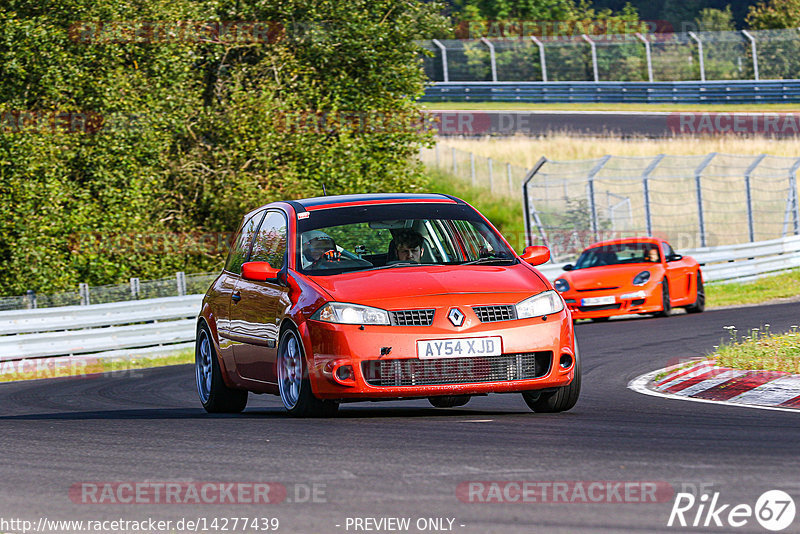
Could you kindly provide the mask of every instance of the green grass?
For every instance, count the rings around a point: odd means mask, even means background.
[[[790,332],[779,334],[773,334],[769,329],[769,325],[765,324],[761,329],[752,329],[742,338],[734,326],[725,327],[729,331],[730,339],[718,347],[715,353],[708,355],[720,366],[748,370],[759,370],[800,373],[800,333],[797,326],[793,326]]]
[[[673,112],[685,111],[716,112],[777,112],[781,111],[794,112],[800,111],[800,104],[681,104],[661,103],[657,104],[621,103],[539,103],[517,102],[421,102],[422,109],[437,110],[504,110],[569,111],[631,111],[654,112],[658,111]]]
[[[782,298],[787,298],[800,295],[800,269],[795,269],[783,273],[758,279],[750,282],[718,284],[706,284],[707,305],[715,307],[748,304],[756,304]]]
[[[83,377],[102,373],[125,372],[148,368],[194,363],[194,348],[188,348],[168,355],[127,359],[105,359],[92,361],[78,358],[73,361],[65,359],[59,364],[55,364],[53,359],[27,360],[23,365],[18,362],[8,362],[2,366],[2,374],[0,374],[0,382],[11,382],[25,380],[68,377]]]

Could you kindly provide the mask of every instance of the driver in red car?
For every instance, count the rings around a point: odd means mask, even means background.
[[[323,232],[318,230],[313,230],[308,232],[303,233],[303,253],[304,259],[308,262],[311,267],[316,267],[327,261],[336,261],[338,257],[337,249],[334,240],[330,236]]]
[[[398,261],[407,262],[420,263],[422,255],[424,252],[424,239],[420,233],[412,230],[402,230],[394,236],[395,249]]]

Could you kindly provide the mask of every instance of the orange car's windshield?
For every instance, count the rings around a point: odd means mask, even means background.
[[[661,261],[661,257],[656,243],[626,243],[624,244],[609,245],[591,248],[583,251],[576,263],[574,269],[580,269],[610,265],[634,263],[656,263]]]
[[[307,219],[298,222],[298,256],[296,264],[301,271],[310,274],[334,274],[347,271],[380,269],[418,265],[460,265],[470,263],[513,262],[517,258],[503,241],[473,210],[463,206],[441,207],[421,204],[401,206],[363,206],[325,210],[330,213],[315,212]]]

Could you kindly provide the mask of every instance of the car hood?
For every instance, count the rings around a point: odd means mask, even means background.
[[[650,264],[638,263],[636,264],[629,264],[613,265],[598,267],[594,267],[566,272],[559,277],[567,280],[572,288],[580,290],[585,290],[631,286],[634,278],[639,273],[648,269],[651,273],[651,279],[657,275],[656,270],[660,269],[660,264]]]
[[[462,294],[486,295],[500,303],[506,300],[511,303],[549,288],[530,268],[520,263],[512,266],[436,266],[402,267],[372,271],[362,271],[330,276],[316,276],[311,278],[335,300],[389,308],[423,306],[443,300],[442,296]],[[498,294],[511,294],[504,297]]]

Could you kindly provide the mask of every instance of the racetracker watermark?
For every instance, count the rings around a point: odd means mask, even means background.
[[[532,36],[548,38],[571,37],[579,37],[585,34],[590,36],[594,39],[601,40],[607,37],[640,33],[668,33],[673,31],[673,27],[668,21],[658,20],[651,20],[639,21],[581,19],[568,21],[546,20],[498,20],[476,21],[460,21],[455,28],[455,38],[460,39],[468,39],[472,40],[484,38],[492,40],[515,40],[528,39]]]
[[[75,254],[101,251],[112,252],[116,254],[156,254],[179,253],[185,255],[202,255],[212,257],[223,256],[228,253],[233,234],[229,232],[166,232],[145,234],[141,233],[114,233],[95,232],[73,235],[70,240],[70,250]]]
[[[783,137],[800,135],[800,114],[788,113],[748,113],[706,112],[676,112],[670,114],[667,119],[667,125],[671,132],[675,134],[708,135],[730,134],[749,135],[778,136]]]
[[[121,43],[133,44],[156,43],[184,43],[233,44],[274,43],[286,34],[286,25],[272,21],[193,21],[189,20],[169,21],[154,21],[130,20],[128,21],[79,21],[70,25],[69,30],[70,39],[77,43],[86,44],[98,44]]]
[[[152,116],[144,113],[116,113],[104,115],[94,111],[71,111],[8,110],[0,112],[0,134],[53,134],[57,133],[84,134],[139,132],[149,129],[153,129],[155,125]]]
[[[261,505],[287,503],[327,503],[326,484],[318,483],[297,483],[287,485],[275,482],[228,482],[206,481],[86,481],[73,484],[69,489],[69,498],[73,503],[87,505],[184,505],[188,504],[223,505]]]
[[[518,480],[514,481],[465,481],[456,486],[456,495],[459,500],[466,503],[519,503],[574,504],[578,503],[605,504],[645,504],[669,502],[674,494],[672,485],[663,481],[594,481],[590,480],[566,481],[533,481]]]

